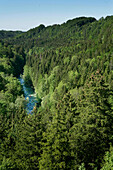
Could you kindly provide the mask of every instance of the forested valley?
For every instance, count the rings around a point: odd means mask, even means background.
[[[70,20],[60,25],[45,26],[41,24],[41,25],[26,32],[16,31],[0,31],[0,170],[8,170],[12,169],[17,170],[32,170],[36,169],[43,170],[109,170],[113,169],[113,16],[108,16],[105,18],[101,18],[98,20],[92,17],[81,17]],[[36,94],[37,100],[40,101],[39,105],[34,107],[32,114],[28,114],[26,110],[26,102],[23,90],[18,78],[22,73],[26,85],[33,88]]]

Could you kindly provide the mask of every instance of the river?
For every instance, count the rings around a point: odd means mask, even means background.
[[[33,90],[34,89],[26,87],[23,79],[21,75],[19,78],[19,80],[23,88],[25,99],[26,101],[27,99],[27,104],[26,109],[28,114],[32,114],[32,111],[35,105],[36,102],[37,104],[36,95]]]

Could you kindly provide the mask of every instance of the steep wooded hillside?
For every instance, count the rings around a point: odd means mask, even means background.
[[[112,156],[113,158],[113,71],[113,16],[107,16],[109,17],[97,19],[90,17],[91,18],[84,17],[76,18],[60,25],[46,26],[42,25],[23,33],[10,33],[0,35],[1,39],[0,46],[0,103],[1,108],[0,113],[0,136],[1,134],[0,143],[0,169],[28,169],[51,170],[57,170],[61,169],[66,170],[76,170],[85,169],[89,170],[97,169],[108,170],[112,169],[113,165]],[[29,86],[33,85],[38,98],[41,102],[41,106],[33,109],[33,115],[27,115],[25,109],[25,102],[22,96],[21,87],[17,79],[12,76],[17,76],[23,71],[23,65],[24,67],[23,76],[26,83]]]

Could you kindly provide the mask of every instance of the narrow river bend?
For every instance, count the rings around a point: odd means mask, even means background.
[[[34,89],[26,87],[24,81],[22,77],[19,77],[19,80],[23,88],[25,99],[26,101],[27,99],[27,104],[26,109],[28,114],[32,114],[32,111],[35,105],[36,102],[37,104],[36,95],[33,90]]]

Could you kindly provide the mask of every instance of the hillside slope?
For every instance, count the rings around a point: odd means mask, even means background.
[[[112,160],[113,154],[113,79],[113,16],[107,16],[109,17],[97,19],[90,17],[91,18],[84,17],[76,18],[60,25],[55,25],[46,27],[42,25],[23,33],[16,34],[12,34],[11,37],[5,35],[1,36],[0,51],[0,60],[3,62],[0,64],[1,94],[8,97],[8,106],[6,107],[7,100],[4,97],[4,103],[1,102],[1,111],[0,118],[1,126],[0,131],[3,136],[0,141],[0,152],[2,153],[0,156],[0,168],[19,169],[41,169],[54,170],[59,169],[68,170],[88,169],[86,170],[101,169],[112,169],[113,164]],[[10,86],[10,82],[7,86],[5,75],[3,74],[9,74],[8,80],[9,82],[11,74],[17,76],[21,73],[24,64],[23,76],[26,82],[32,82],[38,98],[41,102],[41,107],[36,107],[33,111],[33,115],[25,115],[24,105],[22,101],[19,97],[21,93],[20,86],[16,80],[16,88],[15,92]],[[14,92],[14,97],[8,94]]]

